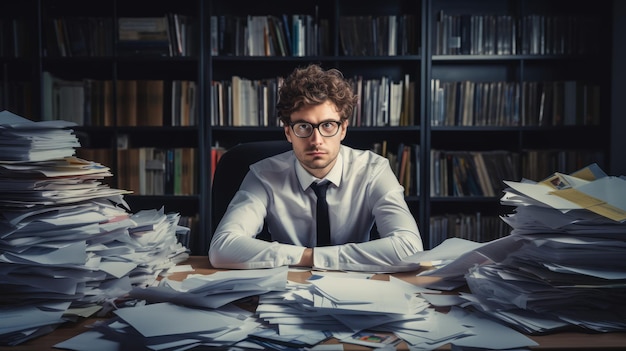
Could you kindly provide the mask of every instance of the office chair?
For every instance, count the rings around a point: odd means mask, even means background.
[[[239,144],[230,149],[222,155],[216,167],[214,174],[212,188],[212,202],[211,206],[212,212],[212,233],[214,233],[230,202],[248,171],[250,165],[260,160],[292,149],[291,144],[284,140],[276,141],[259,141]],[[256,237],[269,241],[269,234],[264,226],[263,232]]]

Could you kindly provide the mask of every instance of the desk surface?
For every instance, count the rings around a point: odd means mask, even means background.
[[[614,333],[592,334],[564,332],[540,336],[529,336],[540,345],[530,349],[534,350],[626,350],[626,333]],[[51,333],[14,347],[0,347],[0,350],[59,350],[52,347],[56,344],[88,330],[87,326],[98,320],[104,320],[108,318],[89,318],[76,323],[67,323]],[[181,263],[193,265],[195,274],[211,274],[217,270],[211,267],[206,256],[192,256],[187,262]],[[414,272],[393,274],[393,275],[417,285],[425,284],[430,277],[417,277]],[[289,272],[289,279],[298,282],[303,282],[310,276],[310,272],[303,271],[301,272]],[[190,272],[172,274],[168,279],[183,280]],[[345,350],[370,350],[370,348],[345,344]],[[378,275],[375,279],[386,279],[384,275]],[[400,343],[398,350],[406,345]],[[449,347],[445,347],[440,350],[449,350]],[[336,341],[330,339],[331,343]]]

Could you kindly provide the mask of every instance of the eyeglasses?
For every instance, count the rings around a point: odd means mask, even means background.
[[[301,122],[291,123],[290,125],[295,135],[300,138],[306,138],[310,137],[313,133],[316,128],[323,137],[331,137],[336,135],[339,131],[342,121],[325,121],[318,124],[313,124],[306,122]]]

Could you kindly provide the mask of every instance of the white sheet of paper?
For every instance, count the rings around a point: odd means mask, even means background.
[[[191,265],[177,265],[172,267],[166,272],[170,273],[185,272],[191,272],[195,271]]]
[[[213,311],[196,309],[180,306],[169,303],[157,303],[143,306],[115,310],[115,314],[122,318],[144,336],[147,337],[188,333],[223,329],[241,324],[241,320],[236,324],[237,320]]]
[[[455,259],[465,253],[475,249],[483,245],[484,244],[460,238],[448,238],[432,249],[418,252],[404,259],[404,261],[418,263],[422,262],[443,261]]]
[[[319,276],[308,281],[315,287],[314,306],[318,308],[338,309],[349,311],[360,311],[374,313],[395,313],[399,314],[414,313],[424,308],[415,302],[421,298],[414,295],[416,287],[406,283],[401,284],[394,281],[386,281],[366,279],[351,279],[350,284],[346,284],[346,280],[332,276]]]
[[[540,184],[525,183],[509,181],[504,181],[509,187],[525,195],[553,208],[565,211],[575,209],[581,209],[582,207],[570,201],[564,199],[558,196],[549,194],[549,192],[554,191],[554,189],[546,185]]]
[[[411,344],[417,344],[426,343],[430,344],[444,342],[448,342],[462,335],[470,335],[471,331],[467,327],[462,325],[460,321],[446,314],[438,312],[434,310],[427,310],[423,315],[421,319],[415,319],[395,322],[387,324],[383,329],[393,332]]]
[[[454,341],[453,343],[459,346],[481,348],[502,350],[522,347],[537,346],[536,342],[519,332],[512,329],[502,324],[486,318],[481,318],[476,314],[468,312],[459,308],[453,307],[449,313],[450,316],[459,319],[460,323],[470,327],[474,335],[461,338]]]
[[[422,294],[422,297],[428,301],[432,305],[437,307],[448,306],[453,306],[461,304],[467,302],[467,301],[463,299],[459,296],[455,294]]]
[[[626,180],[618,177],[605,177],[586,184],[575,187],[575,189],[588,195],[605,202],[622,210],[626,210]]]
[[[89,330],[53,346],[57,348],[71,350],[82,350],[89,349],[103,351],[119,351],[121,345],[119,342],[105,338],[101,332]]]
[[[135,262],[119,262],[108,261],[104,262],[100,262],[99,269],[117,278],[120,278],[126,275],[135,268],[138,266]]]
[[[0,319],[0,334],[4,334],[36,327],[63,322],[62,316],[69,306],[71,302],[51,302],[43,305],[39,308],[35,306],[11,306],[0,308],[0,315],[3,315]]]

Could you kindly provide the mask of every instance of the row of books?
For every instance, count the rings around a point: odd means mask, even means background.
[[[603,165],[606,161],[601,151],[582,149],[558,150],[539,150],[527,149],[520,153],[503,150],[475,151],[455,151],[431,149],[430,154],[430,180],[430,196],[458,196],[477,196],[496,197],[500,196],[506,185],[503,181],[518,181],[522,178],[537,181],[542,174],[546,174],[545,170],[567,173],[580,169],[585,165],[593,163]]]
[[[210,24],[211,54],[223,56],[319,56],[330,55],[329,33],[330,27],[327,19],[320,19],[311,15],[301,14],[284,14],[280,16],[267,15],[231,16],[211,16]]]
[[[118,187],[126,190],[130,190],[137,195],[197,195],[196,149],[192,148],[166,148],[143,147],[118,150]]]
[[[499,195],[504,188],[503,180],[517,180],[521,178],[520,161],[520,154],[504,150],[476,151],[454,151],[431,149],[430,154],[430,180],[430,195],[443,197],[450,196],[460,197],[467,196],[479,196],[494,197]]]
[[[197,30],[194,25],[192,17],[180,14],[169,13],[164,16],[158,17],[123,17],[118,20],[118,45],[119,53],[123,55],[151,55],[175,57],[182,56],[190,56],[195,54],[195,47],[193,43],[196,41],[194,34]]]
[[[353,89],[356,93],[358,98],[357,106],[353,112],[351,125],[368,127],[379,126],[413,126],[416,124],[415,117],[415,104],[414,100],[415,92],[415,82],[411,80],[409,75],[405,74],[403,80],[394,80],[386,75],[379,78],[366,79],[361,76],[357,76],[352,78]]]
[[[233,75],[230,80],[212,81],[211,98],[211,108],[210,113],[212,126],[269,126],[279,126],[278,115],[275,107],[277,99],[277,93],[279,84],[281,84],[282,78],[272,78],[255,80]]]
[[[556,171],[565,174],[569,174],[581,169],[591,164],[596,164],[602,169],[606,164],[605,153],[587,148],[583,149],[584,145],[578,150],[559,150],[555,149],[549,150],[527,150],[522,153],[522,178],[529,179],[535,181],[539,181],[543,180],[546,174],[551,174]]]
[[[517,53],[516,42],[516,25],[512,16],[502,15],[497,16],[485,15],[478,16],[468,15],[451,15],[440,12],[435,23],[435,39],[433,42],[433,52],[437,55],[509,55]]]
[[[48,57],[84,57],[113,56],[113,32],[114,24],[112,18],[102,17],[68,17],[66,18],[48,18],[44,23],[46,30],[44,31],[45,39],[45,44],[44,55]]]
[[[255,80],[233,75],[230,80],[213,81],[211,92],[211,123],[215,126],[279,126],[278,115],[275,108],[278,90],[283,81],[282,77]],[[351,122],[351,126],[414,126],[415,104],[413,98],[415,91],[415,82],[410,80],[409,75],[405,75],[403,80],[394,81],[390,77],[384,76],[379,78],[365,79],[361,76],[355,77],[351,80],[359,100],[357,106],[354,110]]]
[[[236,56],[322,56],[330,54],[330,29],[328,19],[318,18],[318,16],[303,14],[284,14],[280,16],[211,16],[211,55]],[[389,56],[419,54],[419,48],[417,34],[417,22],[414,15],[383,15],[379,16],[341,16],[339,23],[339,35],[342,52],[347,56]]]
[[[439,11],[434,27],[435,37],[433,41],[433,51],[435,55],[563,55],[590,54],[595,52],[594,39],[596,35],[596,29],[599,24],[597,20],[591,17],[571,15],[530,15],[519,17],[507,15],[487,15],[449,14]]]
[[[123,17],[118,19],[117,24],[110,17],[71,17],[49,18],[45,20],[45,55],[49,57],[87,57],[112,56],[115,50],[114,45],[114,38],[116,38],[118,53],[122,55],[131,55],[186,56],[193,55],[193,23],[190,17],[171,13],[160,17]]]
[[[433,41],[433,52],[437,55],[584,54],[593,52],[597,20],[580,16],[559,15],[555,16],[531,15],[518,18],[507,15],[453,15],[440,12],[435,23],[435,37]],[[191,16],[171,13],[160,17],[121,17],[116,27],[112,18],[100,17],[72,17],[50,18],[45,21],[45,55],[50,57],[111,56],[114,51],[113,33],[116,29],[119,54],[130,54],[172,56],[189,56],[194,54],[194,25]],[[211,51],[212,55],[257,56],[322,56],[330,54],[330,29],[328,20],[305,14],[284,14],[280,16],[212,16],[210,23]],[[419,53],[417,23],[414,15],[388,15],[384,16],[342,16],[339,22],[340,45],[345,56],[411,55]],[[21,57],[29,49],[24,20],[1,20],[3,36],[0,41],[0,57]]]
[[[55,77],[48,72],[44,72],[43,79],[44,103],[43,114],[44,120],[54,120],[63,119],[87,126],[191,126],[196,125],[197,121],[198,92],[196,83],[188,80],[120,80],[115,82],[116,86],[112,80],[103,80],[85,79],[78,81],[69,81]]]
[[[28,57],[32,52],[32,41],[29,40],[29,35],[27,35],[29,28],[25,19],[21,18],[10,19],[8,18],[0,18],[0,57],[5,58],[9,58]]]
[[[487,242],[509,235],[511,231],[511,227],[501,220],[499,216],[482,214],[480,211],[475,213],[461,213],[438,215],[431,216],[429,226],[429,248],[432,249],[444,241],[449,238],[460,238],[476,242]]]
[[[373,144],[371,150],[380,155],[387,158],[393,171],[400,183],[404,188],[405,196],[413,195],[419,197],[420,182],[419,171],[420,169],[419,144],[408,144],[400,143],[395,147],[391,147],[386,140],[381,142]]]
[[[415,15],[404,14],[406,15],[356,16],[341,16],[339,22],[339,31],[341,48],[344,55],[349,56],[382,56],[415,55],[420,53],[417,23]]]
[[[446,82],[434,78],[431,82],[431,103],[432,109],[431,126],[553,126],[598,125],[600,118],[600,88],[596,84],[580,81],[508,82],[504,81],[488,82],[476,82],[468,81]]]

